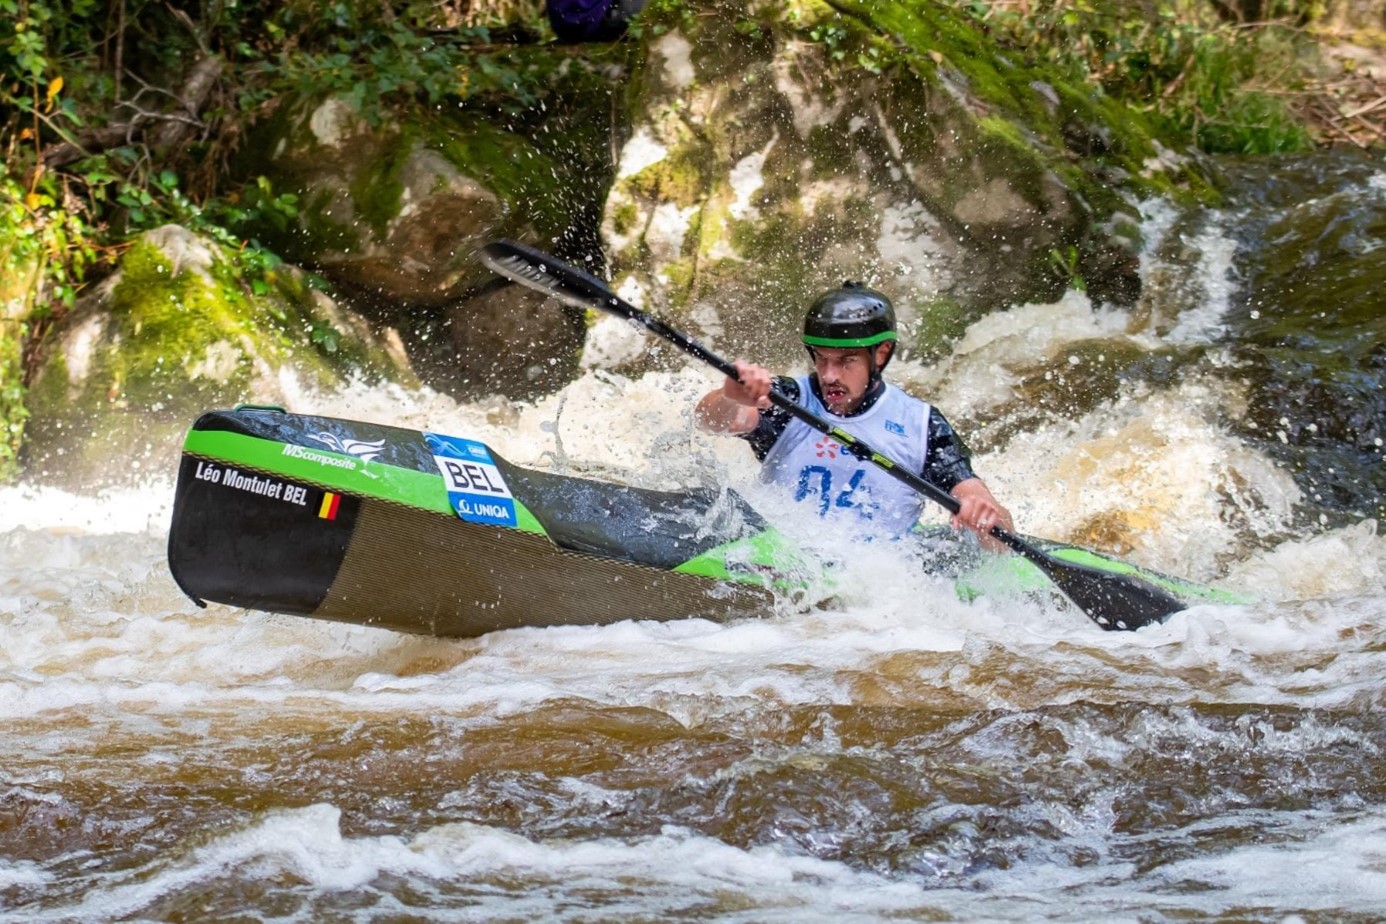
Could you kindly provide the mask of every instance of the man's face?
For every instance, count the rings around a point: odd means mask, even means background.
[[[812,347],[815,368],[826,405],[829,411],[838,416],[846,416],[857,410],[865,398],[870,380],[871,368],[870,357],[873,350],[876,354],[876,368],[889,356],[890,345],[882,343],[872,348],[852,348]]]

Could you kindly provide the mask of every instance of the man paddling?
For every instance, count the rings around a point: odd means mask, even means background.
[[[969,452],[940,412],[884,380],[881,374],[893,355],[897,338],[894,308],[886,296],[852,281],[820,295],[807,312],[802,339],[814,365],[814,374],[798,378],[774,377],[764,367],[737,360],[737,378],[730,377],[700,400],[694,413],[699,426],[708,432],[732,434],[747,440],[762,466],[762,480],[791,488],[795,500],[813,505],[821,516],[852,519],[854,529],[862,535],[902,536],[917,522],[924,502],[920,494],[785,411],[773,407],[768,397],[772,388],[948,492],[960,503],[952,525],[977,531],[988,548],[1003,548],[986,534],[993,525],[1013,532],[1012,517],[971,468]]]

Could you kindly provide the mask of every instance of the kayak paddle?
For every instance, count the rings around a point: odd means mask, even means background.
[[[502,239],[484,245],[479,257],[488,268],[524,286],[550,295],[570,305],[607,312],[648,330],[732,378],[738,377],[734,365],[679,331],[621,299],[602,281],[541,251],[518,242]],[[989,534],[1035,565],[1076,605],[1105,630],[1133,630],[1163,620],[1186,606],[1169,592],[1131,574],[1116,574],[1055,558],[1000,527],[992,525]],[[832,425],[772,388],[769,398],[772,404],[820,432],[834,438],[855,456],[871,463],[956,515],[960,503],[942,488],[903,468],[849,433]]]

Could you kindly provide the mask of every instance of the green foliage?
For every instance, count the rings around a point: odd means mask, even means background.
[[[267,227],[279,232],[287,230],[299,214],[299,197],[292,193],[276,194],[267,178],[261,176],[238,193],[224,197],[216,202],[209,208],[210,216],[214,222],[233,231]]]
[[[1295,84],[1295,74],[1303,75],[1299,49],[1309,41],[1291,22],[1269,22],[1253,28],[1218,17],[1213,6],[1165,0],[1134,4],[1117,0],[1043,0],[1023,8],[1004,3],[986,4],[974,0],[959,7],[984,24],[1032,64],[1054,65],[1101,89],[1103,93],[1157,117],[1209,153],[1269,154],[1306,149],[1312,145],[1311,136],[1274,90]],[[1288,12],[1296,5],[1287,0],[1275,9]]]
[[[809,36],[816,42],[822,43],[826,47],[830,60],[841,61],[847,54],[848,33],[841,24],[833,20],[826,20],[812,26],[809,30]]]
[[[54,70],[55,61],[68,53],[71,48],[88,40],[91,30],[98,25],[104,10],[96,0],[67,0],[61,3],[30,0],[0,0],[0,70],[35,84],[41,81]]]
[[[327,353],[335,353],[340,349],[341,334],[335,327],[326,321],[314,320],[309,324],[309,340],[317,347]]]
[[[0,316],[0,481],[12,474],[28,417],[23,359],[29,338],[44,331],[73,305],[88,268],[98,260],[92,232],[81,214],[60,208],[47,192],[27,192],[10,178],[0,175],[0,264],[5,270],[6,309]]]
[[[410,3],[397,15],[390,5],[339,0],[330,4],[301,3],[273,6],[258,42],[239,45],[248,84],[315,97],[334,94],[348,101],[369,122],[376,125],[388,118],[395,107],[406,102],[436,108],[484,101],[516,114],[537,104],[551,76],[514,44],[493,45],[492,29],[485,24],[438,28],[436,4]],[[510,7],[529,7],[528,15],[539,16],[543,4],[514,4]]]
[[[692,4],[686,0],[651,0],[645,7],[644,15],[636,19],[629,28],[630,34],[640,37],[648,27],[651,34],[658,36],[669,31],[671,23],[676,23],[687,31],[693,24],[693,20],[696,14]],[[744,24],[737,30],[744,34],[751,34]]]
[[[33,267],[37,285],[26,294],[27,302],[21,316],[32,322],[44,321],[72,306],[89,268],[100,260],[101,254],[95,241],[95,233],[84,211],[65,209],[54,196],[61,193],[44,185],[28,193],[10,177],[0,175],[0,262],[11,274],[21,267]]]
[[[0,175],[0,239],[6,266],[33,264],[37,275],[19,316],[24,325],[3,335],[20,352],[72,306],[82,286],[115,262],[131,236],[173,222],[217,241],[234,253],[242,283],[250,294],[268,293],[280,259],[261,244],[260,236],[287,230],[303,206],[293,194],[277,193],[262,176],[239,188],[225,186],[227,152],[267,103],[289,92],[343,95],[371,121],[388,120],[395,108],[480,106],[492,112],[519,113],[535,106],[551,77],[515,39],[494,46],[495,28],[521,25],[538,38],[546,26],[543,0],[486,0],[459,5],[420,0],[381,3],[368,0],[215,3],[193,6],[150,0],[125,0],[122,17],[97,0],[0,0],[0,67],[8,77],[0,86],[0,144],[7,153]],[[198,113],[200,141],[165,150],[158,146],[159,112],[187,118],[167,96],[186,80],[194,60],[212,54],[224,62],[222,90]],[[0,427],[18,418],[23,369],[6,365]],[[327,325],[319,325],[303,333],[321,350],[334,352],[341,337]],[[123,141],[94,141],[105,126],[136,122],[147,119],[122,133]],[[77,152],[53,161],[54,149]]]
[[[1086,282],[1078,268],[1081,256],[1078,248],[1072,245],[1061,248],[1051,248],[1048,253],[1048,264],[1051,271],[1065,283],[1066,287],[1081,291],[1086,291]]]

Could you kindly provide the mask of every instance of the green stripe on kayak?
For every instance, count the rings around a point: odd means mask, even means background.
[[[1035,545],[1051,557],[1112,574],[1135,576],[1186,600],[1218,604],[1241,605],[1255,603],[1254,599],[1245,595],[1176,578],[1075,546],[1052,545],[1041,540],[1033,540]],[[966,601],[985,595],[1016,594],[1052,588],[1053,584],[1035,564],[1019,556],[1007,555],[988,555],[982,564],[963,575],[957,582],[958,595]]]
[[[441,474],[419,471],[362,459],[324,449],[310,448],[224,431],[189,431],[183,451],[192,455],[247,467],[341,492],[370,497],[455,516]],[[520,501],[515,500],[517,527],[521,531],[548,536],[542,524]]]
[[[809,564],[802,554],[781,534],[770,527],[761,533],[719,545],[675,567],[673,571],[715,580],[757,585],[780,591],[800,590],[807,586],[809,576],[817,572],[817,566]]]

